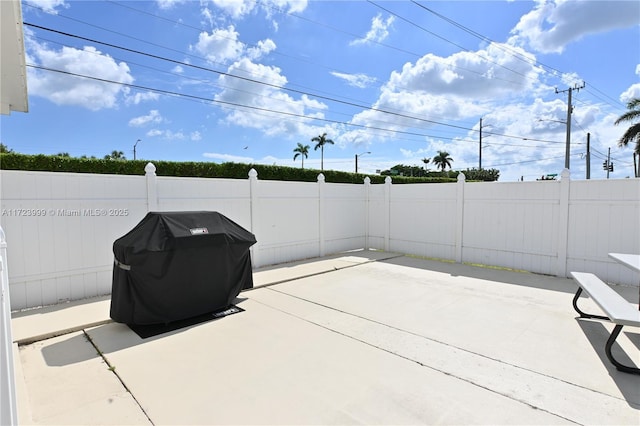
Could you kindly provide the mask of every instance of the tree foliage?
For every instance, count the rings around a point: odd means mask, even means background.
[[[324,170],[323,165],[324,147],[327,143],[328,144],[334,145],[334,141],[330,139],[326,138],[327,134],[326,132],[321,135],[312,138],[311,141],[316,143],[315,147],[314,145],[314,150],[321,149],[321,171],[323,171]]]
[[[630,143],[635,143],[635,147],[634,152],[640,156],[640,98],[632,98],[627,104],[628,111],[620,116],[615,122],[615,125],[628,122],[632,123],[619,140],[618,145],[621,147],[626,146]]]
[[[293,158],[294,162],[298,157],[301,157],[302,163],[302,169],[304,169],[304,159],[309,157],[308,156],[310,146],[308,145],[304,145],[301,143],[297,143],[297,146],[293,151],[295,154]]]
[[[438,153],[433,159],[433,163],[436,167],[441,169],[441,171],[445,171],[447,167],[451,169],[453,160],[450,156],[448,152],[444,151],[438,151]]]
[[[425,168],[421,167],[398,164],[387,170],[382,171],[380,175],[391,176],[395,182],[397,177],[414,178],[430,178],[435,179],[452,178],[446,181],[454,181],[460,172],[464,173],[466,181],[498,181],[500,175],[500,171],[496,169],[481,169],[473,168],[460,171],[442,172],[444,171],[429,171]]]
[[[123,152],[115,150],[110,153],[112,154],[105,155],[104,159],[107,160],[126,160],[126,158]]]

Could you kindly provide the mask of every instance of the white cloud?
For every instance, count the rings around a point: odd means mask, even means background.
[[[365,74],[360,73],[356,74],[349,74],[337,72],[331,72],[331,76],[332,75],[345,81],[351,86],[359,88],[365,88],[376,82],[376,79]]]
[[[640,83],[636,83],[632,85],[620,95],[620,100],[625,103],[629,102],[632,98],[640,98]],[[640,63],[636,67],[635,73],[640,76]]]
[[[191,132],[187,135],[182,131],[178,131],[155,129],[150,129],[146,134],[147,137],[159,137],[166,140],[185,140],[198,141],[202,139],[202,137],[199,131],[195,131]],[[165,121],[164,119],[160,121]]]
[[[407,63],[400,72],[393,72],[387,84],[386,90],[397,92],[405,91],[410,93],[414,91],[436,95],[458,96],[467,99],[490,99],[533,88],[541,71],[531,64],[536,59],[521,49],[516,49],[517,56],[512,53],[514,48],[503,49],[501,44],[492,43],[484,49],[474,52],[459,52],[445,58],[430,54],[425,55],[414,64]],[[529,57],[531,61],[521,61],[517,57]]]
[[[640,23],[640,2],[634,1],[600,1],[578,0],[538,0],[535,9],[523,16],[511,32],[513,36],[510,40],[510,44],[521,45],[527,45],[533,50],[544,53],[562,53],[566,45],[589,35],[609,31],[614,29],[631,27]]]
[[[352,124],[381,126],[394,130],[406,130],[413,127],[419,127],[423,130],[430,125],[426,120],[445,122],[479,116],[489,111],[498,103],[513,99],[528,93],[537,86],[540,70],[533,66],[534,58],[521,49],[510,47],[509,54],[498,44],[494,43],[477,52],[459,52],[444,58],[429,53],[414,63],[406,63],[401,70],[392,72],[388,82],[382,86],[380,95],[372,109],[363,111],[353,117]],[[372,135],[367,135],[362,131],[355,131],[348,134],[352,141],[371,139]],[[408,111],[407,117],[393,116],[379,111]],[[517,60],[511,52],[514,48],[520,56],[528,56],[532,61]]]
[[[129,106],[130,104],[137,105],[146,101],[153,101],[158,100],[160,95],[155,92],[146,91],[148,92],[137,92],[132,96],[126,96],[126,102]]]
[[[262,40],[258,42],[256,46],[248,48],[246,51],[248,57],[253,60],[257,60],[265,56],[272,51],[276,49],[276,44],[270,39],[265,39],[267,40]]]
[[[188,0],[156,0],[158,5],[160,9],[170,9],[179,4],[183,3]]]
[[[267,0],[263,1],[249,0],[210,0],[214,5],[223,10],[235,19],[241,18],[250,13],[254,12],[260,6],[265,12],[268,18],[272,16],[274,8],[281,10],[286,13],[298,13],[304,11],[307,5],[307,0]]]
[[[324,117],[322,111],[328,107],[324,104],[305,95],[296,99],[284,91],[275,87],[222,75],[218,78],[219,84],[226,89],[216,95],[215,99],[220,101],[247,106],[251,108],[240,108],[223,107],[227,111],[226,122],[244,127],[258,129],[268,135],[312,134],[309,125],[310,120],[295,116],[318,117]],[[268,83],[275,86],[284,86],[288,81],[281,73],[279,68],[254,63],[247,58],[243,58],[228,68],[228,74],[248,73],[254,80]],[[291,114],[291,118],[287,119],[282,113]]]
[[[202,153],[203,157],[212,159],[217,160],[221,160],[224,162],[230,162],[245,163],[250,164],[254,162],[253,157],[236,156],[228,154],[212,153]]]
[[[153,123],[160,123],[164,121],[158,110],[151,110],[148,115],[136,117],[129,121],[129,126],[134,127],[142,127],[148,124]]]
[[[483,117],[483,135],[482,164],[484,168],[495,168],[501,171],[501,181],[514,181],[523,176],[525,180],[534,180],[544,174],[553,173],[560,173],[563,168],[566,148],[566,102],[560,98],[547,101],[540,99],[497,106]],[[578,104],[574,110],[572,120],[571,152],[570,165],[573,176],[584,176],[586,145],[586,133],[591,132],[592,164],[592,174],[597,163],[594,149],[605,153],[608,145],[619,136],[620,132],[613,125],[614,120],[597,105]],[[456,161],[456,168],[461,169],[478,167],[479,159],[479,122],[472,131],[452,142],[445,143],[435,140],[428,140],[428,156],[433,156],[439,148],[447,150]]]
[[[393,23],[395,18],[393,16],[389,16],[386,20],[383,20],[382,16],[383,15],[379,14],[372,18],[371,28],[363,38],[357,39],[349,43],[351,45],[355,45],[366,44],[374,42],[381,42],[387,38],[389,34],[389,28]]]
[[[25,3],[32,5],[43,10],[48,13],[57,14],[59,8],[67,8],[70,6],[63,0],[25,0]]]
[[[205,57],[208,61],[225,63],[237,60],[244,51],[244,44],[238,40],[238,33],[232,25],[225,29],[219,29],[213,30],[210,34],[206,32],[201,32],[198,41],[192,49]]]
[[[162,130],[156,129],[150,129],[146,134],[147,137],[153,137],[162,136],[164,132]]]
[[[621,101],[626,104],[630,101],[635,98],[640,98],[640,83],[636,83],[632,85],[620,95],[620,101]]]
[[[219,8],[222,9],[232,17],[237,19],[251,12],[256,6],[256,0],[211,0],[212,3]]]
[[[30,68],[28,76],[29,91],[31,95],[43,97],[58,105],[71,105],[80,106],[95,111],[105,108],[113,108],[117,106],[119,95],[128,93],[129,89],[119,85],[47,71]],[[63,47],[59,50],[50,50],[46,45],[35,42],[28,36],[26,39],[29,61],[45,67],[122,83],[129,84],[134,81],[127,64],[123,62],[118,63],[110,56],[99,51],[95,47],[85,46],[82,50],[69,47]]]
[[[257,60],[267,55],[271,52],[276,49],[276,45],[271,39],[261,40],[254,46],[248,47],[238,39],[239,34],[232,25],[225,29],[215,29],[210,34],[206,32],[201,32],[198,41],[191,49],[204,56],[209,62],[218,63],[227,63],[235,61],[244,56],[246,56],[253,60]],[[182,68],[180,68],[177,72],[182,72]]]

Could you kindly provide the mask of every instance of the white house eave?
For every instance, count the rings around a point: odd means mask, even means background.
[[[20,0],[1,0],[0,5],[0,113],[6,115],[13,111],[28,112],[28,100],[23,25]]]

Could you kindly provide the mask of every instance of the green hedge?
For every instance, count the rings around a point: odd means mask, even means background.
[[[156,167],[156,173],[160,176],[221,178],[248,179],[248,173],[252,167],[258,172],[258,178],[262,180],[275,180],[316,182],[319,170],[255,164],[195,162],[151,161]],[[88,158],[80,158],[50,155],[30,155],[14,153],[1,153],[0,158],[0,169],[11,170],[45,171],[83,173],[137,175],[144,175],[144,169],[149,160],[119,160]],[[339,183],[363,183],[365,177],[369,176],[372,183],[384,183],[385,176],[378,175],[358,174],[340,171],[326,170],[322,172],[326,182]],[[421,178],[403,177],[393,177],[393,184],[454,182],[456,178],[448,177],[425,177]]]

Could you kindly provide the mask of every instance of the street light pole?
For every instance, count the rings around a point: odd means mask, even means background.
[[[136,160],[136,147],[139,142],[141,142],[141,141],[139,138],[134,145],[133,150],[133,156],[134,158],[132,159]]]
[[[372,153],[368,151],[360,154],[356,154],[355,157],[355,173],[358,173],[358,157],[363,155],[370,154]]]

